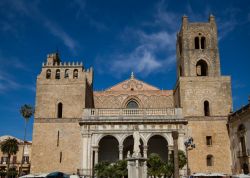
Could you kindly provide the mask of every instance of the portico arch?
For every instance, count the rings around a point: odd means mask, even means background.
[[[167,161],[168,159],[168,143],[166,139],[161,135],[154,135],[150,137],[147,143],[148,149],[147,155],[149,156],[150,154],[154,153],[158,154],[161,158],[162,160]]]
[[[126,158],[129,151],[132,155],[133,153],[134,140],[132,135],[130,135],[126,137],[123,142],[123,158]],[[143,141],[140,137],[140,152],[142,156],[143,154]]]
[[[98,158],[98,162],[106,161],[113,162],[117,161],[119,158],[119,143],[117,139],[113,136],[111,135],[107,135],[103,137],[102,137],[99,142],[98,145],[99,145],[99,149],[98,151],[99,153]]]

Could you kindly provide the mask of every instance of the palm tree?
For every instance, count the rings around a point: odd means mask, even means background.
[[[25,120],[25,126],[24,135],[24,139],[22,154],[22,159],[20,169],[19,176],[22,172],[22,166],[23,164],[24,150],[26,138],[26,135],[27,123],[30,117],[34,114],[34,110],[32,106],[25,104],[22,107],[21,105],[20,113]]]
[[[18,141],[14,138],[8,138],[2,142],[1,145],[1,152],[2,150],[3,154],[7,154],[8,155],[7,168],[7,173],[9,170],[9,168],[11,155],[13,155],[17,153],[19,149],[18,146]]]

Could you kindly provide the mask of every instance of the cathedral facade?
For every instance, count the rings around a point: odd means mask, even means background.
[[[177,70],[177,79],[175,87],[169,90],[161,90],[136,78],[133,74],[125,80],[103,91],[93,91],[93,68],[85,69],[82,63],[70,63],[62,62],[57,53],[48,55],[41,72],[37,77],[35,117],[34,122],[31,173],[48,172],[57,170],[89,176],[93,175],[93,166],[100,161],[114,161],[126,158],[127,153],[132,151],[133,145],[133,134],[135,130],[140,132],[141,153],[145,158],[151,153],[158,153],[163,160],[168,160],[173,148],[173,139],[171,134],[174,130],[179,132],[178,145],[179,149],[185,151],[188,156],[188,167],[190,173],[202,172],[207,173],[216,172],[230,174],[232,169],[231,164],[230,143],[227,128],[227,119],[232,107],[231,86],[231,80],[229,76],[222,76],[220,70],[220,60],[217,35],[217,28],[214,16],[210,15],[208,22],[200,23],[190,23],[185,15],[182,19],[181,29],[177,34],[176,48]],[[192,138],[196,148],[185,147],[184,143],[188,138]],[[181,174],[185,175],[187,171],[187,165]]]

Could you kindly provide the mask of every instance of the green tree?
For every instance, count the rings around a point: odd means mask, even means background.
[[[18,141],[14,138],[8,138],[2,142],[1,145],[1,152],[2,150],[3,154],[7,154],[8,158],[7,165],[7,172],[9,171],[10,161],[11,156],[17,153],[19,149],[18,146]]]
[[[148,163],[148,175],[155,177],[159,177],[163,176],[166,177],[170,177],[173,175],[174,171],[174,161],[173,156],[171,153],[169,161],[165,162],[163,162],[158,154],[154,153],[152,153],[149,157],[147,161]],[[181,169],[186,165],[187,161],[186,155],[185,154],[182,150],[178,150],[179,165],[179,169]]]
[[[27,124],[30,118],[34,113],[34,110],[32,106],[25,104],[22,107],[21,105],[20,112],[20,113],[25,120],[24,138],[24,140],[22,141],[24,141],[22,153],[22,159],[20,169],[19,175],[23,174],[22,173],[23,160],[24,154],[24,149],[25,145],[26,137]]]
[[[99,163],[95,165],[95,173],[98,178],[121,178],[128,175],[127,168],[127,161],[125,160],[120,160],[114,163],[110,163],[105,161],[103,162],[99,162]]]
[[[171,163],[165,162],[167,163],[164,163],[163,167],[162,165],[162,173],[164,177],[164,178],[167,177],[171,177],[173,173],[174,169],[174,165]]]
[[[121,178],[128,175],[127,165],[127,161],[125,160],[118,160],[114,165],[115,170],[117,177]]]
[[[10,168],[7,173],[7,177],[10,178],[15,178],[18,174],[17,170],[15,169],[17,168],[12,167],[14,168]]]
[[[187,163],[187,158],[184,151],[180,150],[178,150],[178,154],[179,164],[179,169],[182,169]]]
[[[0,170],[0,177],[3,178],[6,176],[6,171],[4,167],[1,167]]]
[[[94,168],[96,176],[99,178],[105,178],[105,177],[107,173],[106,174],[107,171],[106,170],[110,163],[105,161],[104,162],[100,162],[96,164]]]
[[[153,178],[158,177],[160,177],[162,175],[163,171],[162,172],[163,168],[164,162],[163,162],[158,154],[154,153],[152,153],[148,158],[147,162],[148,164],[148,175],[155,177]]]

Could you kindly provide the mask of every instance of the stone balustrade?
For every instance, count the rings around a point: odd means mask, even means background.
[[[83,114],[83,118],[96,117],[135,117],[140,116],[145,118],[149,116],[173,116],[177,118],[182,118],[182,109],[180,108],[165,108],[161,109],[84,109]]]

